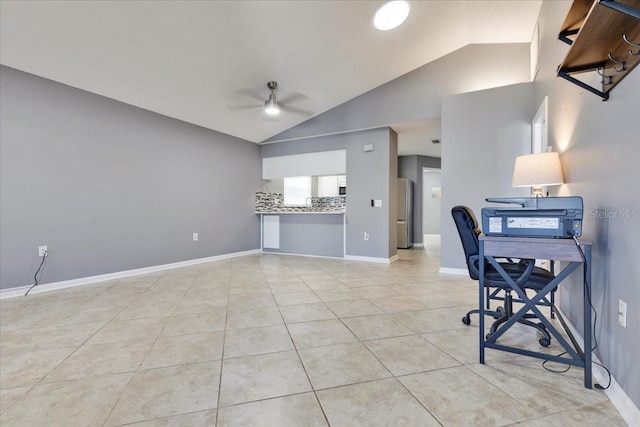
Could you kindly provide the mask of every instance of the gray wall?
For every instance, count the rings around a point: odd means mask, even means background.
[[[441,172],[433,170],[422,174],[423,189],[422,194],[422,208],[423,234],[434,234],[439,235],[441,232],[441,223],[442,219],[441,198],[432,198],[432,188],[437,187],[441,187]]]
[[[262,249],[266,252],[301,254],[335,257],[344,257],[344,217],[340,214],[292,214],[288,215],[279,215],[280,249]]]
[[[293,138],[337,132],[366,129],[421,119],[439,117],[442,100],[450,95],[517,83],[530,81],[529,58],[529,43],[519,43],[518,44],[468,45],[454,52],[391,81],[282,133],[271,138],[267,141],[278,141]]]
[[[514,161],[517,156],[531,151],[531,121],[538,107],[534,105],[535,88],[532,82],[452,96],[443,102],[442,113],[442,200],[441,267],[466,269],[465,259],[457,231],[451,217],[451,208],[456,205],[465,205],[473,209],[479,219],[481,207],[488,205],[483,199],[490,197],[527,196],[528,190],[511,186]]]
[[[566,184],[553,193],[561,195],[581,195],[585,205],[584,237],[593,240],[593,302],[598,314],[596,333],[599,345],[596,354],[612,372],[615,378],[636,406],[640,408],[640,367],[638,355],[640,342],[640,202],[640,69],[633,70],[610,94],[610,99],[606,102],[568,82],[555,77],[555,71],[568,51],[568,46],[557,40],[557,32],[572,2],[544,1],[539,20],[541,41],[540,70],[536,80],[535,105],[539,104],[545,95],[549,97],[549,142],[560,153]],[[561,287],[559,295],[562,311],[567,314],[572,324],[582,329],[581,281],[579,276],[572,276],[572,285]],[[628,305],[627,329],[620,327],[617,321],[618,299],[624,300]]]
[[[423,234],[424,234],[422,221],[423,217],[423,168],[426,167],[439,169],[441,166],[441,158],[418,155],[413,155],[409,156],[398,156],[398,177],[410,179],[414,184],[413,224],[413,234],[412,243],[421,243],[423,240]],[[439,234],[439,227],[436,231],[428,234]]]
[[[90,276],[259,248],[259,220],[253,212],[254,192],[261,188],[261,161],[258,145],[192,125],[3,66],[0,70],[0,151],[1,285],[2,289],[31,284],[38,262],[37,249],[39,245],[48,245],[50,252],[42,278],[43,283]],[[199,241],[192,242],[193,232],[199,233]]]
[[[397,154],[397,135],[389,128],[385,128],[335,135],[315,137],[293,141],[262,145],[261,150],[263,158],[341,149],[347,149],[347,212],[346,255],[381,258],[390,258],[396,254],[395,218],[395,180],[397,176],[396,158]],[[383,199],[383,208],[371,207],[371,199]],[[374,146],[374,152],[364,152],[363,147],[368,143]],[[366,230],[370,235],[369,241],[364,241],[363,237]],[[394,185],[389,185],[392,176]]]

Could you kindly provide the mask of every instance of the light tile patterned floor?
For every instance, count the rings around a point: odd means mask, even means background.
[[[583,389],[580,368],[559,375],[544,370],[538,360],[487,350],[487,364],[477,364],[477,316],[468,327],[459,320],[477,301],[477,283],[463,277],[438,274],[439,251],[418,249],[400,251],[400,260],[390,265],[268,254],[245,257],[2,301],[0,315],[0,425],[5,426],[324,426],[426,426],[509,425],[550,426],[625,425],[603,391]],[[537,347],[536,332],[522,327],[504,338]],[[554,343],[548,351],[560,352]]]

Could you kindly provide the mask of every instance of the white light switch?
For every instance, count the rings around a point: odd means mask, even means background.
[[[374,207],[382,207],[382,200],[377,199],[375,200],[374,201]]]
[[[374,148],[372,144],[367,144],[369,145],[364,145],[364,152],[370,152],[374,151]]]

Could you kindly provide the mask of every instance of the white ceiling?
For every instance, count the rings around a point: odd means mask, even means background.
[[[398,135],[398,155],[400,156],[417,154],[434,157],[441,157],[441,143],[435,145],[432,141],[441,139],[441,122],[440,117],[396,124],[390,125]]]
[[[0,5],[0,63],[168,116],[255,142],[260,142],[359,95],[470,43],[529,42],[541,4],[540,0],[454,1],[412,1],[409,19],[397,29],[385,32],[378,31],[372,26],[373,13],[384,1],[15,1],[1,0]],[[241,102],[239,90],[256,89],[267,95],[266,82],[277,79],[283,97],[294,90],[311,98],[304,106],[314,110],[312,115],[282,114],[275,119],[268,118],[260,109],[231,111],[227,104]]]

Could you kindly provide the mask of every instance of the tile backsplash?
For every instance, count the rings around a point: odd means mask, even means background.
[[[312,197],[310,202],[310,207],[304,206],[284,206],[284,195],[280,193],[256,192],[255,197],[255,213],[263,213],[298,212],[344,212],[346,208],[346,196],[326,197]]]

